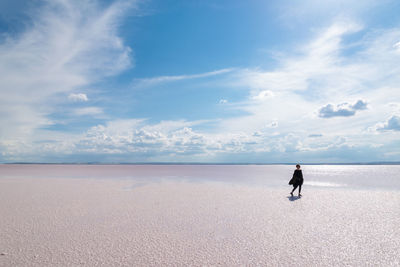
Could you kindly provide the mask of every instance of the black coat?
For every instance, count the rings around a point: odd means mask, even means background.
[[[302,171],[296,169],[293,174],[293,176],[289,183],[289,184],[298,185],[302,185],[304,180],[303,178]]]

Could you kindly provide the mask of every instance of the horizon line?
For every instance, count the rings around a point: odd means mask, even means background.
[[[0,165],[293,165],[300,164],[297,162],[280,162],[268,163],[242,162],[238,163],[232,162],[2,162]],[[299,163],[302,165],[400,165],[400,162],[396,161],[377,161],[375,162],[357,162],[339,163],[341,162],[331,163],[323,162]]]

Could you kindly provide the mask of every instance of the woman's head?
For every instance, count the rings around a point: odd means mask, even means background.
[[[296,166],[297,169],[300,169],[301,166],[298,164]]]

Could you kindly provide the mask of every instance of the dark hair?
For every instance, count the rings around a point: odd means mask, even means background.
[[[296,168],[299,167],[300,169],[300,165],[298,164],[297,163]]]

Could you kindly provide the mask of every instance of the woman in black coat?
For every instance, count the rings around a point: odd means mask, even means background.
[[[304,180],[303,179],[302,171],[299,164],[296,165],[296,169],[294,172],[293,177],[290,182],[291,183],[288,183],[293,185],[293,189],[290,193],[292,197],[294,192],[298,186],[299,188],[299,192],[298,196],[301,197],[301,188]]]

